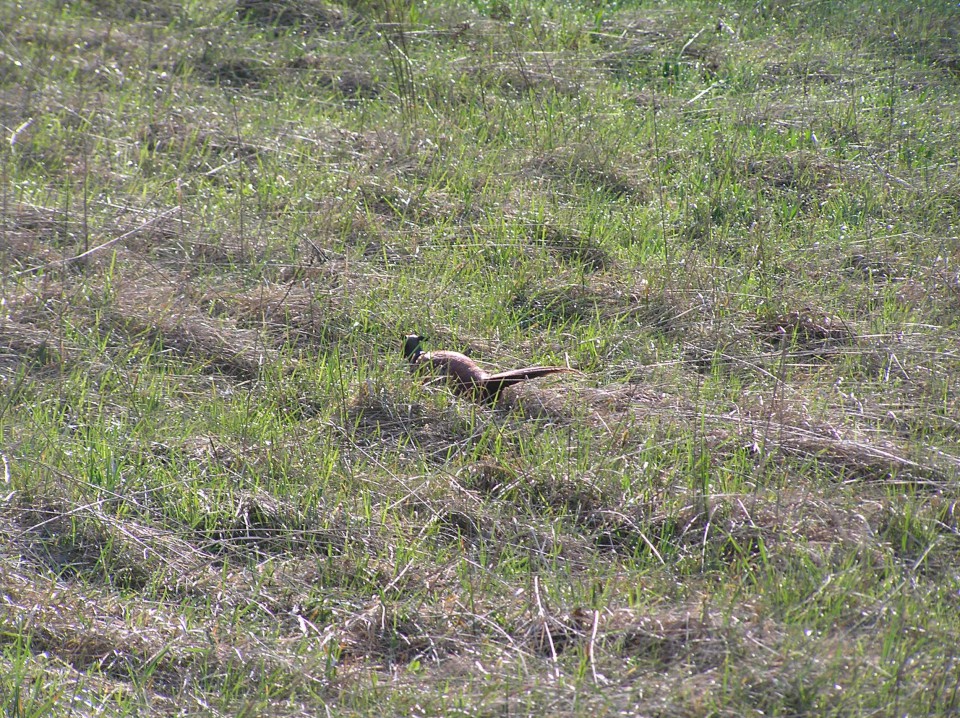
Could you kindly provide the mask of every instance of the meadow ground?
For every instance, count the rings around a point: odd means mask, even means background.
[[[0,0],[0,704],[5,715],[926,716],[960,712],[960,139],[960,9],[951,2],[685,2],[304,0]],[[408,374],[398,350],[407,330],[497,367],[566,363],[582,372],[533,382],[484,407]]]

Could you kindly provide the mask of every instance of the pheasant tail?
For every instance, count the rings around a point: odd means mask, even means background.
[[[498,373],[487,376],[483,384],[484,393],[489,396],[494,396],[504,389],[526,380],[558,373],[573,372],[574,370],[564,367],[532,366]]]

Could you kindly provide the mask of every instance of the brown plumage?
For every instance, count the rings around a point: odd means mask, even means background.
[[[532,366],[514,370],[490,374],[481,369],[474,361],[462,353],[451,351],[440,351],[424,352],[420,347],[423,337],[415,334],[409,334],[404,337],[403,356],[410,361],[412,371],[427,371],[447,377],[456,391],[485,401],[496,398],[502,390],[526,380],[557,373],[576,371],[567,367],[549,366]]]

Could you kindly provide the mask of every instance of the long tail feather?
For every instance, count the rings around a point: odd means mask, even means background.
[[[575,370],[565,367],[532,366],[524,368],[497,373],[488,376],[483,383],[484,393],[490,396],[494,396],[504,389],[526,380],[558,373],[574,372]]]

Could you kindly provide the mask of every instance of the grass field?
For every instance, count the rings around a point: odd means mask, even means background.
[[[418,716],[928,716],[960,713],[960,9],[954,2],[733,0],[726,2],[448,0],[413,4],[396,0],[0,0],[0,704],[5,715]],[[513,389],[486,406],[409,373],[398,350],[407,331],[426,333],[430,347],[464,350],[488,368],[560,363],[580,370]]]

